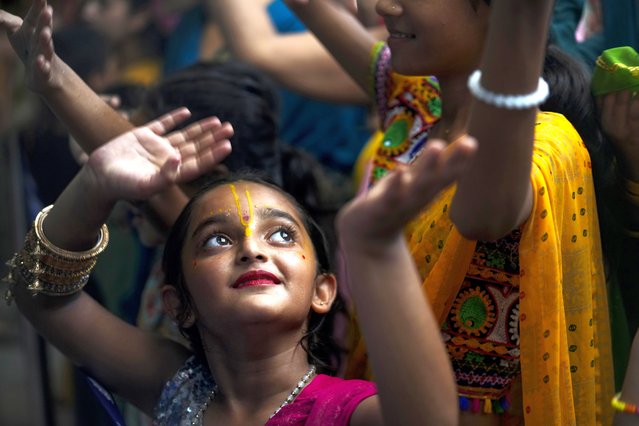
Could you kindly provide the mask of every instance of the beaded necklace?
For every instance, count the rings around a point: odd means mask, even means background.
[[[269,419],[273,417],[285,406],[291,404],[308,383],[309,383],[316,372],[316,368],[313,364],[308,371],[300,380],[281,405],[270,415]],[[216,384],[208,395],[207,400],[202,405],[193,419],[191,423],[192,426],[196,426],[200,425],[203,418],[203,415],[208,407],[214,399],[218,391],[218,387]]]

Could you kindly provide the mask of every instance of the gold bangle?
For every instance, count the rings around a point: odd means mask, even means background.
[[[82,276],[77,280],[64,284],[57,282],[53,283],[45,280],[40,276],[34,274],[27,270],[22,269],[18,271],[19,275],[23,282],[28,283],[27,288],[32,294],[34,296],[40,294],[51,296],[61,296],[70,295],[79,291],[88,283],[89,275]]]
[[[7,263],[10,268],[10,272],[2,281],[9,283],[9,288],[5,294],[5,300],[9,305],[13,299],[13,293],[19,279],[23,281],[33,296],[40,294],[51,296],[64,296],[78,292],[87,284],[90,274],[97,262],[97,256],[106,248],[109,238],[108,229],[106,225],[101,226],[100,235],[98,241],[92,249],[80,252],[73,252],[59,248],[49,241],[44,234],[42,224],[52,206],[47,206],[37,216],[32,227],[26,235],[24,245],[21,251],[15,254]]]
[[[635,404],[624,402],[620,400],[621,393],[617,393],[611,400],[611,404],[615,411],[624,412],[630,414],[639,414],[639,407]]]
[[[79,252],[65,250],[56,246],[48,240],[44,233],[42,226],[44,220],[53,206],[54,205],[49,205],[40,211],[36,217],[34,224],[35,233],[39,243],[43,245],[49,251],[65,259],[74,260],[84,260],[95,257],[101,253],[105,249],[108,244],[109,237],[107,225],[103,224],[100,230],[100,234],[98,241],[94,247],[88,250]]]

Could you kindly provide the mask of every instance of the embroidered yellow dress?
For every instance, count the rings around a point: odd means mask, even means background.
[[[423,287],[442,326],[442,332],[456,376],[462,409],[500,414],[502,424],[582,425],[611,424],[610,399],[614,393],[606,294],[590,160],[586,148],[571,124],[560,114],[540,113],[537,119],[531,179],[535,196],[532,214],[528,221],[508,236],[496,242],[469,241],[459,235],[448,216],[448,208],[454,194],[454,186],[443,192],[407,229],[407,240],[423,280]],[[353,348],[348,370],[350,376],[370,377],[363,341],[356,330],[352,334]],[[397,161],[412,161],[411,155],[400,158],[380,145],[375,158],[375,167],[388,167],[373,174],[372,181],[390,170]],[[512,408],[509,397],[514,388],[521,388],[521,398],[514,398]],[[375,63],[384,62],[384,47],[375,54]],[[409,141],[407,145],[421,144],[425,141]],[[433,104],[427,98],[425,105]]]

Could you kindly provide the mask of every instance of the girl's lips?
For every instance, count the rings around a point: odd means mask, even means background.
[[[266,271],[258,270],[250,271],[243,274],[235,281],[232,287],[235,288],[239,288],[262,285],[277,285],[281,284],[281,280],[271,273]]]

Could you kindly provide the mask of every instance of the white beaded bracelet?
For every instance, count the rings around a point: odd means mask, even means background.
[[[479,100],[499,108],[510,109],[525,109],[535,107],[544,103],[548,97],[549,93],[549,87],[546,81],[541,76],[537,89],[532,93],[521,95],[511,95],[495,93],[488,90],[483,87],[480,82],[481,76],[481,70],[475,70],[468,79],[468,87],[473,96]]]

